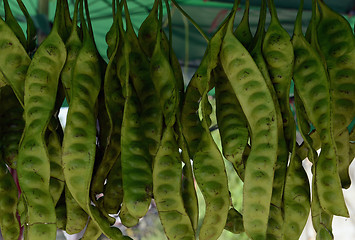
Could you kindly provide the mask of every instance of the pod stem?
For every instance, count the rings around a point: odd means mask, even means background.
[[[204,32],[198,24],[185,12],[176,1],[177,0],[171,0],[171,1],[175,6],[181,13],[183,15],[190,21],[193,25],[206,41],[207,43],[209,42],[209,38]]]
[[[87,20],[89,33],[92,39],[94,39],[93,30],[90,16],[89,11],[88,1],[86,0],[84,0],[85,4],[85,11]]]
[[[303,10],[304,0],[301,0],[300,3],[300,4],[297,14],[295,23],[294,32],[293,34],[296,35],[303,35],[302,30],[302,14]]]
[[[274,0],[268,0],[268,4],[271,16],[271,22],[275,22],[279,24],[280,24],[279,21],[277,14],[276,8],[274,2]]]
[[[172,60],[172,25],[171,14],[170,7],[168,1],[169,0],[164,0],[165,2],[166,7],[167,11],[168,19],[169,35],[169,62],[173,61]]]

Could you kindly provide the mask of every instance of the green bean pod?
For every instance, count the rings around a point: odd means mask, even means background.
[[[176,81],[173,70],[161,47],[161,43],[162,33],[158,30],[156,42],[153,53],[151,59],[150,65],[151,77],[160,102],[161,107],[164,117],[164,121],[167,127],[172,127],[175,122],[175,113],[177,112],[179,105],[179,92],[177,86]]]
[[[71,92],[71,86],[73,74],[73,71],[78,54],[82,45],[82,43],[79,30],[77,26],[77,20],[78,8],[80,0],[76,0],[75,5],[73,20],[73,24],[70,35],[65,44],[66,45],[67,53],[67,58],[63,69],[61,75],[61,81],[63,85],[65,92],[65,96],[68,103],[70,103],[71,97],[70,98]]]
[[[87,32],[84,31],[83,45],[78,55],[73,71],[72,91],[67,118],[67,123],[64,134],[63,145],[63,157],[62,159],[63,169],[67,185],[74,198],[83,209],[87,210],[89,203],[89,189],[92,171],[95,158],[96,142],[96,117],[94,116],[95,106],[101,83],[100,69],[98,62],[97,50]],[[84,29],[86,24],[82,24]]]
[[[48,36],[42,43],[36,52],[32,60],[27,72],[25,84],[24,107],[25,128],[22,140],[20,144],[18,156],[18,164],[17,168],[19,183],[27,205],[27,234],[28,238],[45,239],[53,239],[56,235],[56,224],[55,207],[51,197],[49,188],[50,176],[50,163],[47,149],[45,143],[44,136],[55,106],[57,89],[60,73],[63,67],[66,56],[66,51],[65,46],[59,34],[60,22],[61,1],[58,1],[54,26],[51,32]]]
[[[118,53],[118,41],[115,49],[112,53],[111,58],[106,69],[104,80],[104,88],[105,108],[107,112],[109,129],[107,141],[103,157],[93,177],[91,184],[91,195],[93,200],[97,194],[103,193],[104,189],[104,182],[112,167],[117,160],[118,162],[119,155],[121,151],[121,128],[123,115],[124,99],[122,93],[122,88],[119,80],[117,76],[116,69]]]
[[[123,202],[128,212],[134,219],[138,219],[144,216],[148,210],[151,201],[152,185],[152,162],[149,153],[148,145],[144,140],[144,135],[141,134],[142,128],[140,103],[137,95],[130,81],[129,72],[130,74],[130,64],[129,57],[131,49],[130,43],[126,34],[123,30],[122,22],[119,22],[122,39],[120,46],[122,54],[119,57],[117,65],[117,74],[123,88],[123,94],[125,98],[124,110],[122,123],[121,142],[121,164],[122,168],[123,198]]]
[[[228,215],[225,227],[223,228],[226,230],[235,234],[239,234],[243,232],[244,232],[243,220],[243,216],[235,209],[234,208],[230,208],[228,212]]]
[[[82,240],[88,240],[97,239],[101,236],[102,232],[97,224],[90,218],[89,217],[88,223],[83,236],[81,239]]]
[[[141,133],[141,124],[139,110],[139,101],[133,89],[131,89],[131,95],[126,98],[122,125],[121,144],[122,178],[124,195],[123,196],[123,203],[126,204],[128,211],[134,218],[138,217],[139,218],[144,216],[148,210],[151,201],[152,183],[152,173],[150,159],[147,146]]]
[[[338,171],[339,175],[342,185],[342,187],[346,189],[350,187],[351,183],[351,181],[349,173],[349,167],[351,163],[352,159],[350,157],[349,132],[347,128],[345,128],[339,135],[335,135],[334,138],[335,141],[338,160]]]
[[[158,13],[158,9],[160,0],[155,0],[152,9],[147,17],[143,22],[140,27],[138,33],[138,37],[139,43],[142,49],[148,58],[152,57],[157,40],[157,35],[159,27]],[[164,31],[162,31],[161,35],[161,46],[166,58],[169,59],[177,84],[177,88],[180,93],[180,100],[182,100],[182,95],[184,88],[183,76],[180,64],[178,59],[176,55],[171,47],[171,39],[168,40],[166,35]],[[168,5],[167,7],[168,11],[168,16],[170,11]]]
[[[320,49],[325,58],[330,80],[330,90],[332,101],[331,109],[333,117],[333,129],[334,135],[337,135],[344,131],[345,127],[347,127],[355,117],[355,38],[350,25],[344,17],[330,9],[323,1],[317,1],[321,11],[321,15],[319,23],[317,27],[317,35]]]
[[[284,220],[283,239],[297,239],[299,238],[306,223],[309,214],[310,208],[310,190],[309,181],[306,173],[302,165],[302,160],[299,153],[300,152],[298,144],[296,142],[296,136],[295,131],[292,135],[293,146],[285,180],[284,194],[283,199],[283,212]],[[300,6],[296,20],[295,27],[296,28],[300,27],[302,18],[303,4],[303,0],[302,0]]]
[[[242,160],[242,156],[249,139],[248,123],[243,111],[227,77],[224,72],[221,65],[214,69],[215,86],[216,98],[216,110],[217,122],[221,139],[223,154],[226,159],[231,162],[239,177],[243,180],[244,176],[245,166]]]
[[[107,217],[102,215],[98,208],[92,205],[89,197],[90,191],[90,184],[94,166],[96,147],[96,120],[95,111],[97,99],[100,90],[101,80],[100,58],[91,35],[84,20],[83,7],[82,1],[80,4],[80,19],[82,23],[83,33],[83,46],[79,52],[73,74],[72,91],[71,99],[69,107],[63,142],[63,159],[62,157],[63,170],[67,186],[73,197],[77,202],[100,228],[107,237],[114,239],[125,239],[126,237],[122,236],[122,232],[117,228],[111,227],[111,223]],[[86,6],[88,1],[85,1]]]
[[[181,162],[178,145],[175,138],[175,134],[173,128],[165,128],[159,148],[153,163],[153,194],[161,222],[164,228],[165,233],[168,239],[195,239],[195,233],[190,219],[184,208],[184,204],[181,192],[181,174],[182,176]]]
[[[122,174],[121,167],[121,158],[119,157],[114,164],[111,169],[107,177],[107,182],[104,188],[104,193],[103,206],[106,212],[110,214],[117,214],[120,209],[120,208],[123,198]]]
[[[197,195],[195,187],[195,183],[190,159],[188,149],[187,143],[183,135],[182,130],[182,125],[179,119],[178,122],[178,144],[181,151],[181,159],[184,164],[182,171],[182,197],[184,202],[184,206],[189,217],[191,221],[193,229],[196,232],[198,226],[199,210]]]
[[[196,180],[205,200],[206,205],[205,216],[201,228],[200,227],[199,239],[203,240],[206,239],[217,239],[223,231],[227,218],[230,203],[229,202],[229,196],[226,171],[225,169],[223,157],[215,143],[209,131],[209,127],[205,121],[206,111],[203,106],[203,101],[208,101],[207,96],[207,90],[202,96],[200,106],[202,106],[202,124],[204,131],[201,137],[198,149],[193,158],[194,161],[193,168]]]
[[[50,162],[50,192],[53,199],[54,204],[56,204],[61,196],[62,193],[64,189],[65,184],[64,181],[64,176],[61,162],[62,158],[62,148],[61,143],[59,139],[58,133],[54,130],[47,130],[48,132],[46,138],[46,144],[49,158]]]
[[[124,1],[125,4],[127,36],[131,46],[131,51],[129,56],[130,66],[130,78],[132,79],[132,83],[136,91],[141,104],[142,129],[144,132],[145,137],[148,142],[149,150],[151,156],[154,157],[158,149],[162,133],[163,121],[163,112],[159,103],[159,98],[155,88],[150,74],[149,61],[147,57],[144,53],[134,30],[126,2]],[[159,81],[158,79],[154,81]]]
[[[1,88],[0,96],[1,102],[6,103],[2,108],[0,115],[1,129],[2,127],[0,139],[2,143],[0,147],[2,153],[2,157],[6,164],[13,169],[16,169],[17,165],[18,146],[21,139],[24,128],[25,123],[23,117],[23,109],[12,89],[9,85],[4,86],[6,87]]]
[[[159,25],[158,16],[159,4],[160,0],[154,0],[154,4],[147,17],[143,22],[140,27],[138,33],[138,39],[143,51],[149,58],[151,57],[153,53],[154,47],[156,43],[157,30]]]
[[[243,46],[235,37],[232,32],[233,21],[229,21],[227,31],[223,40],[220,55],[220,59],[224,70],[241,105],[252,131],[251,136],[251,140],[252,144],[250,153],[246,163],[245,176],[244,180],[243,213],[244,228],[249,237],[253,239],[266,239],[266,234],[270,204],[271,199],[274,174],[274,167],[277,159],[278,139],[278,129],[276,108],[273,99],[262,74],[248,52]]]
[[[336,144],[338,160],[339,175],[343,188],[349,188],[350,182],[348,168],[350,163],[348,157],[344,156],[347,150],[342,148],[342,144],[347,145],[344,134],[347,130],[347,126],[352,122],[355,116],[355,88],[354,77],[355,69],[354,65],[355,61],[355,39],[351,28],[347,20],[341,15],[331,10],[323,1],[319,1],[319,6],[321,11],[319,23],[317,26],[317,32],[320,50],[324,56],[330,80],[331,107],[333,126],[333,131]],[[340,144],[342,137],[344,141]]]
[[[305,113],[306,111],[298,93],[297,89],[295,87],[294,92],[296,111],[297,120],[298,126],[300,126],[299,130],[303,139],[302,145],[305,146],[306,150],[299,149],[299,151],[307,151],[309,161],[311,161],[314,165],[317,161],[318,155],[313,145],[313,141],[308,133],[310,128],[308,122],[307,116]],[[327,214],[322,209],[320,205],[317,191],[317,187],[315,183],[316,175],[315,168],[313,165],[312,170],[313,177],[312,180],[312,191],[311,210],[312,222],[314,229],[318,232],[321,227],[321,223],[325,220],[330,218],[331,215]],[[331,222],[329,226],[329,220],[327,226],[328,227],[330,226],[329,230],[331,230]]]
[[[0,156],[0,227],[2,235],[5,240],[11,240],[18,239],[20,234],[20,230],[18,221],[16,216],[18,197],[18,190],[13,178],[3,159],[2,160]]]
[[[191,158],[196,153],[197,149],[203,130],[202,126],[201,126],[199,117],[198,113],[199,105],[198,101],[201,99],[201,95],[197,87],[197,82],[203,76],[198,73],[199,69],[201,69],[202,63],[206,63],[203,59],[199,68],[190,81],[187,87],[183,103],[181,114],[181,123],[183,135],[186,140],[188,151]]]
[[[278,19],[275,6],[274,5],[273,0],[268,0],[268,3],[271,14],[271,21],[263,41],[262,51],[269,71],[270,77],[275,89],[281,111],[283,121],[285,138],[289,151],[292,151],[295,131],[295,124],[289,102],[289,95],[293,70],[294,56],[293,46],[290,40],[290,37],[286,30],[282,27]]]
[[[65,190],[64,187],[61,195],[57,203],[55,208],[57,221],[57,229],[65,230],[66,228],[66,224],[67,218],[66,211],[65,194]]]
[[[331,98],[329,92],[329,86],[327,73],[320,56],[314,47],[309,44],[304,37],[299,26],[294,32],[292,40],[295,53],[294,82],[298,93],[304,106],[309,119],[315,127],[320,136],[322,150],[318,159],[315,165],[317,176],[316,180],[318,194],[321,205],[324,210],[333,215],[348,216],[349,214],[344,201],[340,180],[337,168],[337,158],[335,150],[335,144],[332,130],[331,109]],[[316,41],[313,38],[312,42]]]
[[[76,201],[73,197],[66,184],[65,189],[65,194],[66,214],[67,218],[65,231],[69,234],[75,234],[81,232],[85,227],[88,220],[88,215]]]
[[[139,217],[132,216],[128,210],[125,203],[123,202],[121,206],[119,216],[121,221],[123,225],[129,228],[137,225],[139,221]]]
[[[268,228],[267,232],[268,238],[275,239],[281,239],[282,237],[284,221],[283,222],[282,201],[286,175],[286,169],[288,158],[288,151],[284,135],[282,116],[279,101],[268,71],[268,67],[263,55],[262,50],[264,38],[266,13],[266,1],[262,1],[258,26],[256,33],[252,42],[250,45],[250,53],[263,76],[266,84],[272,96],[276,112],[276,120],[278,128],[278,148],[277,159],[275,167],[273,185],[272,197],[271,201]],[[295,139],[295,131],[293,136]]]
[[[26,74],[31,61],[30,57],[27,55],[26,51],[19,41],[16,36],[8,25],[0,17],[0,44],[1,48],[0,69],[1,73],[3,74],[7,84],[11,86],[21,105],[23,106],[24,100],[24,91]]]
[[[250,2],[251,1],[247,0],[245,2],[245,7],[242,19],[241,20],[241,21],[237,27],[234,32],[234,34],[238,40],[242,43],[245,48],[249,48],[248,47],[251,43],[253,38],[252,34],[250,30],[249,17]]]
[[[223,24],[218,31],[214,35],[210,41],[208,45],[204,55],[198,68],[192,77],[187,87],[184,98],[182,108],[181,115],[181,119],[182,131],[187,143],[189,153],[191,158],[195,155],[202,135],[205,130],[203,128],[200,121],[199,112],[199,102],[207,86],[209,91],[213,87],[211,83],[211,70],[215,68],[218,64],[218,56],[224,32]],[[207,113],[206,117],[207,122],[210,122],[210,118]],[[204,102],[203,104],[208,105],[208,102]],[[207,124],[208,126],[211,124]]]
[[[298,154],[298,147],[296,147],[295,152],[293,152],[291,157],[290,164],[287,169],[287,175],[285,184],[283,204],[284,218],[284,226],[283,233],[284,239],[299,239],[300,236],[308,218],[309,213],[310,209],[310,190],[309,181],[306,173],[302,165],[302,160]]]

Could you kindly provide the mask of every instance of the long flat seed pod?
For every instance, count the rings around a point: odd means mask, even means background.
[[[270,204],[271,199],[274,174],[274,167],[277,159],[278,133],[278,129],[276,119],[276,111],[272,96],[264,80],[263,76],[248,52],[243,46],[235,37],[232,31],[233,21],[229,21],[227,31],[223,40],[220,57],[223,68],[233,88],[248,121],[249,125],[252,130],[251,137],[252,144],[250,153],[246,163],[244,183],[243,208],[243,217],[245,232],[253,239],[266,239],[266,234]]]
[[[295,87],[302,101],[309,119],[315,127],[320,136],[321,144],[321,152],[315,166],[317,174],[316,180],[318,195],[322,208],[329,213],[335,215],[348,216],[348,212],[344,200],[337,168],[337,158],[335,150],[335,144],[332,131],[331,106],[331,99],[329,91],[329,85],[327,73],[322,60],[317,51],[315,46],[312,47],[305,39],[302,33],[298,33],[293,35],[292,42],[294,47],[295,55],[294,79]]]
[[[172,128],[165,128],[159,149],[154,160],[153,169],[153,192],[156,205],[158,210],[159,216],[165,232],[168,239],[195,239],[195,233],[190,219],[185,210],[183,200],[181,193],[181,175],[182,173],[181,162],[178,145],[175,138],[175,134]]]
[[[65,61],[66,55],[66,51],[65,46],[60,36],[61,12],[61,1],[58,1],[53,29],[49,35],[37,50],[29,66],[25,83],[24,108],[25,128],[22,140],[19,149],[17,172],[20,186],[27,205],[27,238],[46,239],[55,238],[56,230],[56,220],[54,204],[49,191],[50,171],[50,163],[44,137],[48,125],[54,111],[56,99],[59,77]]]

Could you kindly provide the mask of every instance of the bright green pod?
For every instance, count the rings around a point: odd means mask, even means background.
[[[239,177],[243,180],[244,176],[245,166],[242,157],[244,151],[249,139],[248,123],[240,104],[228,79],[224,72],[223,68],[219,65],[214,69],[212,77],[215,79],[216,107],[216,114],[218,127],[221,139],[223,154],[226,159],[231,162]]]
[[[67,186],[65,186],[65,194],[66,214],[67,218],[65,231],[69,234],[75,234],[81,232],[85,227],[88,220],[88,215],[80,206],[73,197],[69,190]]]
[[[63,189],[62,193],[57,203],[56,204],[55,208],[57,221],[57,229],[64,230],[66,229],[66,225],[67,219],[66,211],[65,194],[65,190]]]
[[[54,204],[57,204],[58,200],[59,200],[64,189],[65,184],[64,181],[64,176],[61,162],[62,158],[62,147],[58,133],[54,130],[47,130],[46,138],[45,136],[48,154],[50,162],[50,192],[53,199]]]
[[[78,55],[73,71],[72,91],[67,118],[67,123],[64,134],[63,145],[63,153],[62,164],[66,182],[68,187],[74,198],[85,211],[90,203],[89,197],[89,190],[95,157],[96,143],[96,118],[94,114],[95,110],[95,106],[101,83],[101,79],[100,70],[98,62],[98,54],[92,39],[89,36],[88,32],[83,31],[84,33],[83,45]]]
[[[199,212],[199,208],[193,173],[193,172],[189,155],[187,143],[184,137],[182,132],[182,128],[180,120],[178,120],[178,144],[181,151],[180,158],[181,156],[181,160],[184,164],[182,171],[182,197],[184,202],[184,206],[189,217],[191,221],[193,229],[196,232],[198,226]]]
[[[296,141],[296,136],[294,132],[293,137],[293,147],[286,175],[283,199],[283,214],[284,218],[283,239],[299,239],[308,218],[310,209],[310,190],[309,181],[306,173],[302,165],[302,160],[299,153],[299,147]],[[297,27],[302,26],[302,22],[303,0],[302,0],[300,6],[297,17],[295,25]],[[300,124],[300,118],[298,118],[299,126]]]
[[[102,232],[97,224],[90,218],[89,217],[88,223],[85,230],[83,237],[82,236],[81,240],[88,240],[97,239],[101,236]]]
[[[139,221],[139,218],[137,217],[132,216],[129,212],[127,208],[125,203],[123,202],[121,207],[120,210],[119,216],[122,224],[127,227],[129,228],[137,225]]]
[[[18,239],[20,234],[20,229],[16,214],[17,210],[18,194],[18,190],[12,175],[1,157],[0,158],[0,227],[2,235],[5,240],[11,240]]]
[[[104,190],[103,207],[107,213],[112,214],[117,214],[120,209],[121,204],[123,200],[123,192],[122,179],[121,162],[121,158],[119,157],[114,164],[111,169],[107,177],[107,181],[105,185]]]
[[[123,199],[123,203],[126,204],[128,211],[133,217],[138,218],[143,217],[146,213],[148,211],[151,199],[152,185],[152,176],[150,158],[146,142],[144,141],[144,137],[141,133],[141,124],[139,108],[139,101],[133,89],[131,89],[131,95],[126,98],[122,125],[121,144],[121,159],[122,171],[123,193],[124,191]]]
[[[56,224],[55,207],[49,190],[50,174],[50,162],[45,142],[45,132],[54,111],[56,99],[58,82],[66,57],[66,51],[65,46],[59,34],[60,22],[61,1],[58,1],[55,19],[53,29],[37,50],[28,69],[25,82],[24,110],[25,128],[22,140],[19,148],[17,168],[19,183],[27,205],[27,234],[28,238],[45,239],[53,239],[56,235]]]
[[[294,73],[294,80],[295,86],[306,111],[307,116],[314,126],[320,137],[321,143],[321,152],[315,166],[317,175],[317,186],[318,195],[322,208],[330,214],[344,216],[349,216],[344,200],[337,168],[337,159],[331,121],[331,98],[329,92],[329,85],[327,72],[323,64],[322,60],[317,51],[316,40],[312,36],[313,47],[308,43],[304,37],[301,28],[296,27],[292,39],[292,43],[294,47],[295,62]]]
[[[319,22],[317,26],[317,35],[320,49],[325,59],[330,81],[330,91],[332,100],[331,107],[333,118],[333,129],[334,135],[340,134],[353,120],[355,116],[355,38],[349,22],[341,15],[332,10],[322,1],[318,1],[318,4],[321,11],[321,14]]]
[[[348,125],[352,122],[355,116],[355,88],[354,77],[355,69],[354,65],[355,61],[355,39],[351,27],[346,19],[341,15],[330,9],[323,1],[319,1],[319,6],[321,11],[319,23],[317,26],[317,35],[321,54],[324,56],[329,76],[330,84],[331,104],[333,131],[336,144],[336,149],[338,160],[338,169],[341,182],[343,188],[348,188],[350,184],[349,172],[348,169],[350,163],[348,157],[344,156],[348,150],[342,148],[346,141],[344,135],[347,130]]]
[[[164,117],[164,121],[167,127],[172,127],[176,120],[175,115],[178,110],[179,106],[179,93],[177,84],[172,67],[168,59],[165,55],[162,49],[161,44],[162,35],[161,31],[158,31],[156,39],[156,42],[152,56],[150,60],[150,66],[151,78],[159,99],[159,100]]]
[[[296,111],[297,121],[299,128],[300,133],[303,139],[303,144],[304,148],[298,148],[298,153],[305,155],[307,154],[309,159],[313,164],[317,162],[318,156],[316,150],[313,146],[313,141],[311,137],[308,133],[310,128],[309,128],[307,116],[305,113],[306,111],[302,102],[299,96],[297,89],[295,88],[294,94]],[[316,232],[320,229],[321,223],[324,219],[328,219],[332,216],[323,211],[320,205],[315,182],[316,176],[315,169],[313,165],[312,170],[313,177],[312,178],[312,190],[311,209],[312,223],[314,228]],[[287,225],[285,230],[287,230],[290,225]],[[302,222],[307,221],[304,218]],[[329,230],[331,230],[331,222],[330,226]],[[298,224],[302,223],[300,220]],[[309,152],[307,153],[301,153],[303,152]],[[329,227],[329,224],[325,225]],[[317,135],[316,133],[312,135]]]
[[[66,45],[67,53],[67,58],[61,74],[61,81],[65,91],[65,96],[68,103],[70,103],[71,97],[70,98],[71,92],[71,86],[73,79],[72,80],[73,75],[73,71],[78,54],[82,45],[82,42],[80,36],[79,30],[77,26],[77,19],[79,0],[76,0],[75,5],[73,20],[73,26],[72,26],[70,35],[65,44]]]
[[[230,203],[229,202],[229,195],[226,171],[225,169],[223,157],[213,139],[210,133],[209,128],[205,119],[206,110],[202,107],[202,124],[204,131],[201,137],[198,149],[193,158],[194,163],[193,168],[195,177],[206,203],[205,216],[200,229],[199,238],[200,240],[213,239],[218,239],[224,228],[227,218]],[[202,96],[201,105],[199,106],[203,106],[203,101],[208,101],[207,94],[207,90]]]
[[[238,26],[237,27],[234,32],[234,34],[238,40],[242,43],[245,48],[248,48],[251,43],[253,38],[252,34],[250,30],[249,17],[250,2],[251,1],[247,0],[245,2],[245,7],[242,19]]]
[[[213,139],[209,129],[211,122],[210,116],[211,112],[210,105],[208,101],[208,93],[212,87],[213,76],[213,69],[218,66],[218,56],[225,31],[225,24],[223,24],[215,34],[210,41],[201,64],[191,81],[196,81],[196,85],[199,93],[198,110],[197,112],[201,112],[201,119],[198,123],[201,129],[201,133],[196,150],[193,156],[193,169],[195,177],[206,203],[205,214],[200,230],[199,239],[217,239],[223,231],[227,218],[230,203],[226,172],[223,157]],[[229,15],[228,19],[233,15]]]
[[[22,106],[24,102],[24,91],[26,74],[31,61],[30,57],[28,56],[26,51],[19,41],[16,36],[8,25],[0,17],[0,42],[1,48],[0,69],[1,73],[2,73],[7,84],[9,84],[12,88]]]
[[[295,124],[289,102],[289,96],[292,76],[293,72],[294,56],[293,46],[290,40],[290,36],[286,30],[281,25],[278,19],[275,6],[274,5],[273,0],[268,0],[268,3],[271,14],[271,21],[264,38],[263,43],[262,50],[273,85],[278,99],[283,121],[285,139],[289,150],[292,151],[295,131]]]
[[[310,209],[310,190],[309,181],[306,173],[302,165],[302,159],[299,157],[298,152],[299,150],[297,146],[292,154],[289,165],[287,169],[287,174],[285,182],[284,196],[283,201],[284,222],[283,235],[284,239],[293,239],[297,240],[301,235],[308,218]]]
[[[103,216],[97,207],[91,204],[90,195],[90,184],[94,166],[96,147],[96,118],[95,114],[96,104],[101,84],[101,69],[100,58],[89,30],[85,23],[83,9],[83,3],[81,0],[80,7],[80,19],[82,23],[83,33],[83,46],[79,52],[73,72],[72,94],[67,117],[67,124],[65,130],[63,142],[63,156],[62,160],[63,170],[67,186],[75,200],[76,200],[80,207],[84,209],[96,224],[98,224],[102,232],[108,237],[115,240],[127,239],[117,227],[111,227],[111,222],[108,216]],[[85,0],[85,3],[87,7],[87,1]]]
[[[130,65],[130,76],[131,80],[141,104],[142,129],[144,132],[145,137],[148,142],[150,155],[154,157],[158,149],[162,133],[163,121],[163,112],[159,103],[159,98],[153,83],[153,79],[151,78],[149,66],[149,59],[144,53],[134,30],[126,2],[124,1],[125,5],[126,19],[127,20],[126,29],[127,37],[131,45],[131,49],[129,57]]]
[[[259,21],[257,30],[253,40],[250,46],[250,54],[263,76],[266,84],[272,96],[276,112],[276,120],[278,128],[278,148],[277,159],[275,167],[273,184],[272,197],[271,201],[268,227],[267,234],[269,239],[281,239],[282,237],[284,221],[283,222],[282,203],[286,173],[286,168],[288,160],[288,149],[285,141],[282,117],[281,110],[277,95],[270,77],[267,64],[262,52],[262,50],[265,32],[266,8],[266,1],[264,0],[261,5]],[[295,142],[295,132],[294,132],[292,141]]]
[[[170,239],[195,239],[195,233],[190,219],[184,208],[184,204],[181,192],[181,188],[182,172],[179,148],[175,138],[175,134],[173,128],[165,128],[163,134],[161,142],[153,163],[153,193],[160,220],[163,226],[166,236]]]
[[[278,136],[277,111],[270,91],[266,83],[262,74],[248,52],[243,46],[235,37],[232,31],[233,21],[229,21],[227,31],[224,37],[220,54],[220,59],[224,70],[241,105],[250,126],[251,131],[251,140],[252,144],[250,153],[246,163],[244,183],[243,208],[243,218],[245,231],[251,239],[266,239],[269,211],[273,187],[274,169],[277,158],[278,142]]]
[[[145,142],[145,137],[141,134],[142,130],[141,112],[139,99],[131,81],[129,76],[130,70],[130,64],[129,57],[131,49],[131,46],[127,36],[123,30],[122,21],[119,22],[120,31],[122,38],[120,49],[121,53],[117,63],[117,73],[123,89],[123,93],[125,100],[122,124],[121,141],[121,165],[122,169],[123,197],[123,203],[129,215],[136,219],[143,217],[147,213],[151,201],[152,189],[152,166],[147,142]]]
[[[152,57],[157,40],[157,35],[159,27],[158,12],[159,0],[155,0],[152,9],[147,17],[140,26],[138,34],[138,39],[141,47],[144,52],[148,58]],[[175,53],[172,48],[171,39],[168,40],[166,35],[163,30],[161,33],[161,44],[162,50],[168,60],[169,59],[175,78],[180,95],[180,100],[182,100],[182,95],[184,91],[184,83],[182,71],[179,61]],[[167,6],[168,16],[170,11],[169,6]]]
[[[226,230],[235,234],[239,234],[243,232],[244,232],[243,220],[243,216],[235,209],[234,208],[230,208],[228,212],[228,215],[225,227],[223,228]]]
[[[121,149],[121,129],[123,114],[124,100],[122,93],[122,88],[119,80],[117,76],[116,69],[118,54],[118,43],[117,41],[115,49],[112,54],[106,69],[103,86],[105,106],[108,118],[108,122],[106,123],[109,127],[107,135],[108,134],[102,159],[98,166],[96,171],[91,182],[91,198],[95,200],[97,195],[103,193],[104,189],[104,183],[106,178],[114,164],[118,160]]]
[[[201,126],[199,114],[199,101],[207,86],[209,90],[213,88],[212,83],[210,83],[211,74],[212,70],[218,65],[218,57],[224,32],[224,28],[222,24],[220,28],[214,35],[211,39],[208,45],[204,55],[198,68],[192,77],[187,87],[184,98],[182,108],[181,115],[181,119],[182,131],[187,143],[189,152],[191,158],[193,157],[197,149],[202,135],[204,131],[203,127]],[[205,117],[210,126],[210,118],[207,113]],[[205,107],[207,107],[209,103],[204,101]]]
[[[203,130],[202,126],[201,126],[199,117],[198,113],[199,105],[199,99],[202,97],[196,85],[199,79],[198,74],[195,74],[189,83],[187,87],[183,103],[181,114],[181,124],[183,135],[186,141],[190,157],[192,158],[197,149]],[[201,63],[206,62],[202,60]],[[201,64],[199,68],[201,68]]]
[[[347,128],[345,128],[343,132],[342,131],[339,135],[335,135],[334,138],[336,146],[336,150],[338,159],[338,171],[342,186],[342,188],[347,189],[350,187],[351,183],[350,175],[349,174],[349,167],[353,159],[350,158],[349,132]]]

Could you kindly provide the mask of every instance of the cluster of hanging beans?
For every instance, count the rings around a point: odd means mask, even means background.
[[[244,232],[253,240],[276,239],[299,239],[310,212],[317,239],[332,239],[332,220],[334,215],[349,217],[342,190],[350,187],[349,167],[355,155],[355,133],[350,127],[355,115],[355,39],[349,23],[339,14],[330,9],[322,0],[312,0],[312,16],[306,34],[302,32],[303,0],[301,0],[292,38],[281,26],[272,0],[262,0],[257,30],[253,36],[249,27],[249,2],[247,0],[243,18],[235,30],[233,25],[239,2],[235,1],[232,10],[208,42],[206,51],[198,68],[185,90],[180,64],[171,47],[171,28],[169,38],[162,29],[163,15],[163,1],[157,0],[136,34],[131,21],[126,0],[112,0],[113,23],[106,37],[108,63],[101,57],[95,45],[87,0],[75,0],[74,15],[70,16],[67,0],[57,0],[56,12],[52,30],[36,50],[36,29],[21,0],[16,0],[27,21],[26,35],[12,14],[7,0],[3,0],[6,20],[0,19],[0,101],[3,106],[0,111],[0,227],[4,239],[55,240],[57,228],[71,234],[78,233],[85,229],[82,239],[97,239],[102,233],[112,240],[131,239],[114,226],[117,214],[121,223],[127,227],[134,227],[147,212],[153,198],[167,239],[202,240],[218,239],[224,229],[237,234]],[[243,182],[243,205],[240,213],[234,208],[230,197],[224,158],[231,162],[237,175]],[[208,92],[214,88],[216,93],[216,115],[222,146],[220,152],[210,132],[212,107],[208,99]],[[199,213],[195,180],[201,190],[205,203],[205,214],[202,225],[198,226]],[[57,115],[65,98],[69,104],[66,125],[63,131]],[[311,185],[301,162],[307,158],[313,163]],[[291,81],[294,83],[294,98],[297,121],[293,117],[289,102]],[[296,143],[296,126],[302,135],[303,144]],[[265,27],[268,4],[271,18],[269,26]],[[165,0],[169,15],[169,2]]]

